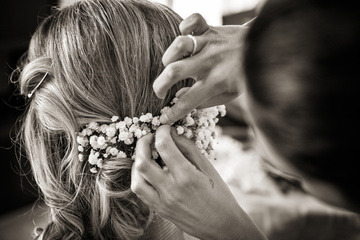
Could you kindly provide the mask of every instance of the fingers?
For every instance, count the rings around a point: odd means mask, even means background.
[[[176,61],[168,65],[164,70],[153,83],[153,89],[158,98],[163,99],[166,95],[167,91],[175,84],[179,81],[191,77],[195,78],[196,74],[200,72],[204,72],[207,66],[203,65],[199,65],[197,62],[197,55],[184,59],[181,61]]]
[[[220,94],[209,99],[205,102],[197,107],[197,109],[201,109],[210,107],[218,105],[226,104],[230,102],[239,96],[237,93],[233,92],[233,93]]]
[[[193,36],[194,40],[190,36],[184,35],[186,36],[180,36],[176,37],[172,44],[169,47],[165,52],[162,58],[162,63],[163,61],[164,66],[168,66],[170,63],[175,62],[189,56],[191,54],[195,54],[202,50],[206,43],[206,39],[202,36]],[[194,48],[197,51],[193,52]]]
[[[175,131],[171,131],[171,135],[176,145],[184,156],[190,162],[198,169],[206,175],[213,172],[214,168],[212,165],[206,158],[199,150],[194,143],[194,142],[182,135],[178,135]]]
[[[206,21],[200,14],[196,13],[194,13],[185,19],[181,22],[179,28],[180,28],[180,32],[184,35],[191,34],[196,36],[197,35],[201,35],[209,29],[209,26]]]
[[[182,22],[180,27],[185,31],[181,32],[189,34],[194,31],[194,35],[200,35],[200,36],[178,36],[165,52],[162,58],[163,65],[167,67],[164,70],[155,81],[153,85],[154,91],[158,98],[163,99],[166,95],[167,90],[177,82],[186,78],[192,77],[196,78],[195,74],[203,72],[199,67],[198,61],[196,53],[200,52],[205,46],[209,40],[208,36],[201,35],[205,32],[210,28],[200,14],[193,14]],[[190,54],[195,55],[186,59]]]
[[[194,48],[194,43],[190,36],[178,36],[169,47],[165,52],[162,58],[163,65],[166,66],[173,62],[183,59],[185,57],[189,56],[192,52]]]
[[[156,189],[157,184],[163,182],[163,177],[162,170],[158,164],[153,160],[151,158],[151,148],[154,138],[152,134],[148,134],[138,140],[136,147],[135,161],[132,167],[131,178],[131,190],[142,199],[145,198],[149,201],[153,201],[159,198],[158,193]]]
[[[135,161],[132,167],[136,169],[137,173],[138,171],[145,179],[145,180],[149,182],[156,187],[157,183],[162,182],[164,177],[164,175],[162,169],[155,161],[151,159],[152,154],[152,149],[154,138],[152,134],[149,134],[137,140],[136,149]]]
[[[181,170],[182,168],[187,167],[190,163],[186,160],[184,156],[180,151],[173,140],[171,134],[171,127],[168,125],[162,125],[157,129],[155,139],[155,147],[165,164],[174,177],[176,177],[177,170]]]
[[[186,87],[182,88],[176,92],[175,97],[179,98],[187,92],[190,88],[191,87]]]
[[[178,102],[160,116],[160,122],[163,124],[169,124],[173,123],[194,109],[201,105],[214,95],[218,95],[218,89],[211,85],[204,85],[202,81],[198,81],[185,93],[179,98]]]
[[[158,202],[159,196],[159,195],[155,188],[147,182],[143,176],[139,173],[133,165],[131,173],[131,188],[132,192],[136,194],[144,203],[150,206],[150,202]]]

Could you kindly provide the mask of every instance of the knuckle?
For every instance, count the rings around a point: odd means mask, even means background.
[[[132,181],[131,184],[130,188],[132,192],[136,194],[137,196],[141,196],[142,193],[141,184],[140,184],[136,181]]]
[[[168,147],[167,141],[168,142],[167,138],[161,137],[162,138],[157,138],[157,140],[155,142],[155,148],[158,150],[156,151],[162,152],[166,151]]]
[[[185,98],[180,98],[178,102],[176,103],[177,107],[180,111],[180,112],[184,111],[189,110],[192,108],[192,104],[193,100],[192,101],[192,96],[189,96],[189,95]]]
[[[147,164],[146,165],[145,161],[139,160],[142,158],[137,158],[134,164],[134,166],[135,170],[141,173],[146,173],[148,169]]]
[[[180,30],[182,33],[183,34],[190,34],[201,35],[204,31],[204,30],[208,28],[207,25],[206,21],[201,14],[197,13],[194,13],[180,23]]]
[[[166,114],[167,114],[168,119],[171,121],[174,121],[172,120],[176,119],[176,112],[175,112],[173,107],[169,109]]]
[[[178,52],[184,52],[182,51],[186,48],[187,40],[186,42],[186,37],[184,36],[178,36],[174,41],[173,46],[175,51]]]
[[[180,72],[177,66],[173,64],[169,65],[168,65],[166,69],[167,73],[166,71],[166,78],[169,79],[175,79],[179,76]]]
[[[198,24],[203,22],[204,21],[206,20],[203,18],[201,14],[197,13],[193,13],[190,17],[192,23],[194,24]]]

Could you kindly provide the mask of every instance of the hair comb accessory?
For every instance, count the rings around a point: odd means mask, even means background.
[[[46,72],[43,77],[40,81],[31,92],[27,95],[29,99],[30,98],[31,98],[33,94],[42,83],[44,81],[48,74],[48,72]]]
[[[81,131],[77,133],[77,139],[79,155],[78,156],[80,161],[88,160],[91,173],[97,173],[107,159],[116,158],[135,158],[136,151],[136,140],[149,133],[154,133],[160,125],[160,116],[153,116],[150,112],[134,118],[126,117],[120,121],[118,116],[114,116],[109,120],[110,124],[102,124],[95,122],[91,122],[84,127]],[[224,117],[226,113],[225,105],[222,105],[199,110],[195,109],[184,117],[173,124],[178,134],[183,135],[192,140],[200,150],[204,156],[210,160],[215,158],[213,147],[213,142],[215,138],[215,126],[218,121],[218,116]],[[153,149],[152,158],[160,163],[159,155],[155,149]],[[160,112],[162,113],[171,107],[166,106]],[[175,97],[171,103],[174,104],[179,100]]]

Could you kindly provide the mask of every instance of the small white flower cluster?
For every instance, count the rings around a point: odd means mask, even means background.
[[[149,133],[154,133],[161,124],[158,116],[154,116],[150,113],[145,113],[138,118],[136,117],[132,118],[126,117],[120,122],[118,116],[112,116],[110,124],[100,124],[96,122],[89,122],[81,132],[77,133],[77,139],[79,155],[79,160],[82,161],[86,159],[91,165],[91,173],[97,173],[99,168],[102,168],[104,160],[112,158],[134,158],[135,154],[135,150],[136,140]],[[223,117],[226,114],[225,105],[199,110],[194,110],[183,118],[173,124],[179,135],[184,135],[193,141],[205,156],[209,159],[214,159],[213,145],[215,126],[219,119],[216,117],[219,115]],[[152,153],[153,159],[157,159],[159,156],[155,148]],[[125,145],[129,146],[130,151],[123,150]],[[171,107],[165,107],[160,111],[162,113]],[[175,97],[171,103],[174,104],[179,100]]]

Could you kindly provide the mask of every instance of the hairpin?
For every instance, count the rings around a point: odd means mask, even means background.
[[[29,99],[30,98],[31,98],[33,94],[41,84],[47,76],[48,74],[48,72],[46,72],[42,79],[40,81],[32,91],[27,95]]]

